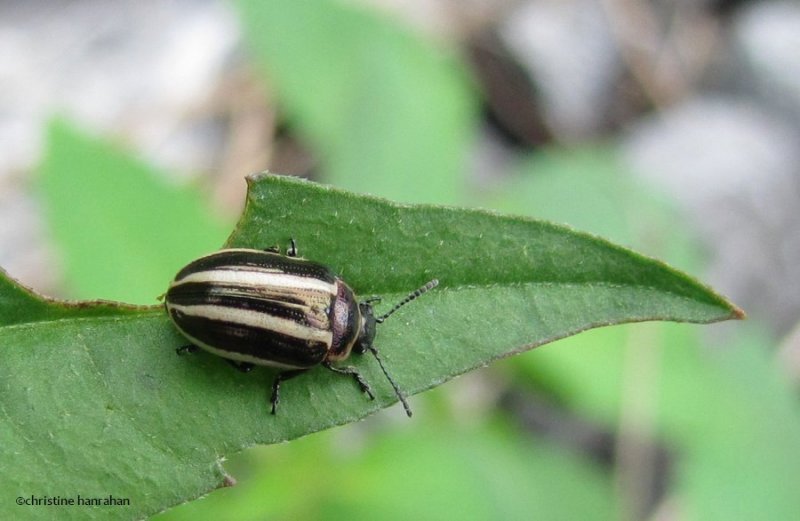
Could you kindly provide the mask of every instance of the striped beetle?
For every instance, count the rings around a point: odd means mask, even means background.
[[[412,412],[404,396],[385,368],[373,343],[377,326],[401,307],[438,285],[436,278],[413,292],[381,316],[375,317],[372,304],[381,299],[373,297],[358,303],[350,287],[326,266],[298,257],[296,244],[293,238],[285,256],[276,247],[264,250],[244,249],[225,249],[197,259],[179,271],[166,293],[164,303],[169,316],[177,328],[193,344],[177,348],[178,354],[197,351],[198,347],[222,357],[239,370],[249,372],[255,364],[283,369],[272,381],[271,413],[275,414],[282,382],[320,364],[332,372],[353,377],[363,392],[374,399],[371,388],[354,367],[338,367],[331,364],[347,359],[352,352],[360,354],[371,351],[409,416]]]

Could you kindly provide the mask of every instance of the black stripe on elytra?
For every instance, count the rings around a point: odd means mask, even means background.
[[[195,260],[182,269],[176,276],[175,280],[178,281],[184,277],[193,273],[217,269],[234,270],[244,268],[255,268],[278,269],[287,274],[318,279],[330,283],[334,283],[337,277],[328,267],[308,260],[292,258],[280,254],[255,250],[223,250],[221,251]]]
[[[186,315],[172,308],[171,313],[174,320],[187,335],[202,343],[221,351],[240,354],[263,360],[301,368],[311,367],[320,363],[324,360],[328,350],[325,342],[300,339],[266,329],[195,316]]]
[[[236,309],[251,310],[277,317],[289,319],[305,325],[309,325],[305,311],[286,304],[309,305],[308,301],[301,298],[285,295],[275,294],[265,295],[247,287],[232,285],[223,285],[200,282],[193,282],[178,285],[170,288],[166,296],[166,301],[171,305],[185,306],[208,305],[221,306]],[[330,300],[326,304],[326,309],[329,314],[335,295],[330,295]]]

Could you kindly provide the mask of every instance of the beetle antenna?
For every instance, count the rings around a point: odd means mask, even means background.
[[[379,356],[377,350],[373,347],[369,345],[368,349],[375,357],[382,371],[392,386],[396,394],[403,406],[408,417],[412,417],[412,412],[409,405],[404,396],[398,387],[385,368],[380,357]]]
[[[377,323],[381,323],[400,308],[406,304],[414,300],[428,291],[436,287],[439,283],[437,279],[433,279],[418,289],[409,294],[409,295],[397,304],[385,314],[375,319]]]

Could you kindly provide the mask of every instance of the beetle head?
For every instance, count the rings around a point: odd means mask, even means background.
[[[376,327],[377,321],[371,303],[367,302],[363,302],[359,304],[359,308],[362,319],[362,323],[358,338],[352,350],[358,354],[363,354],[372,346],[376,332]]]

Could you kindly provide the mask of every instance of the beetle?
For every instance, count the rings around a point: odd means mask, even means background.
[[[178,354],[204,350],[224,358],[237,369],[248,373],[256,364],[281,369],[273,379],[270,403],[273,416],[278,408],[281,383],[318,365],[336,373],[352,377],[371,400],[375,398],[370,386],[354,367],[332,365],[347,359],[351,353],[372,353],[409,417],[412,413],[405,397],[387,371],[373,343],[378,325],[403,306],[438,285],[438,280],[434,279],[412,292],[383,315],[376,316],[372,304],[381,300],[375,297],[358,302],[352,289],[327,266],[299,257],[295,240],[291,238],[291,245],[284,256],[277,247],[263,249],[224,249],[192,261],[178,272],[165,294],[164,303],[168,315],[177,328],[192,344],[177,348]]]

